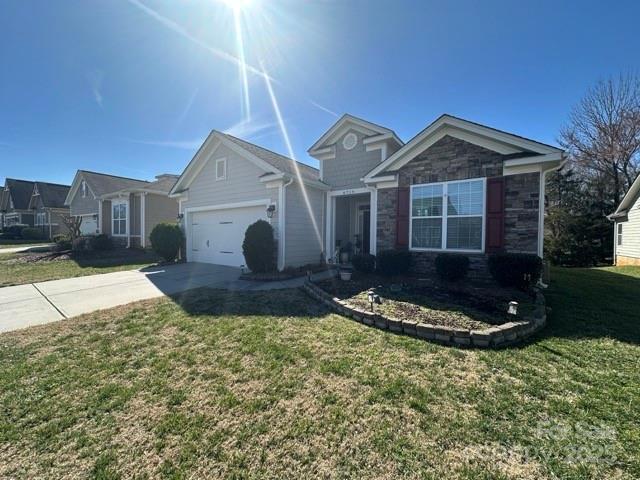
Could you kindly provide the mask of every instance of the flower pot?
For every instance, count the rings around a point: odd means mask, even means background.
[[[347,281],[351,280],[352,272],[347,270],[341,270],[340,272],[340,276],[341,280],[346,281]]]

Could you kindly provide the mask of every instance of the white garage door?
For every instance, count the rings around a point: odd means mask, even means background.
[[[92,216],[83,216],[81,225],[80,230],[82,235],[95,235],[97,232],[97,220]]]
[[[189,243],[191,250],[190,261],[216,264],[236,267],[246,265],[242,251],[242,245],[247,227],[259,219],[266,219],[265,206],[238,208],[190,213]]]

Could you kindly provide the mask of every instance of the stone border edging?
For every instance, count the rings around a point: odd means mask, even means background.
[[[306,281],[302,288],[312,297],[322,302],[333,310],[368,326],[373,326],[380,329],[387,329],[395,333],[399,333],[450,346],[466,346],[480,348],[502,347],[518,343],[523,341],[544,327],[546,323],[546,308],[545,299],[540,291],[536,291],[535,308],[531,319],[524,321],[509,322],[482,330],[469,330],[415,322],[416,321],[390,318],[378,313],[369,312],[349,305],[344,301],[334,297],[310,281]]]

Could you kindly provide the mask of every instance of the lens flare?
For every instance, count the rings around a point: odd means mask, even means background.
[[[271,84],[270,78],[262,61],[260,62],[263,75],[275,115],[281,131],[289,156],[293,161],[294,170],[304,199],[305,204],[309,214],[319,246],[322,246],[322,237],[314,215],[314,211],[311,205],[308,194],[301,175],[290,140],[286,126],[281,114],[280,108]]]
[[[238,64],[241,82],[242,106],[242,114],[246,121],[250,120],[251,116],[249,89],[247,74],[247,66],[245,58],[245,51],[242,31],[241,12],[241,8],[234,8],[233,10],[235,34],[236,34],[237,53],[240,61]]]

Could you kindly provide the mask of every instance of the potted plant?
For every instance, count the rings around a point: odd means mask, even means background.
[[[353,246],[351,242],[347,242],[345,246],[340,249],[340,262],[344,264],[348,263],[353,249]]]
[[[346,281],[350,281],[351,279],[352,274],[352,270],[350,269],[341,268],[340,271],[340,276],[341,280]]]

